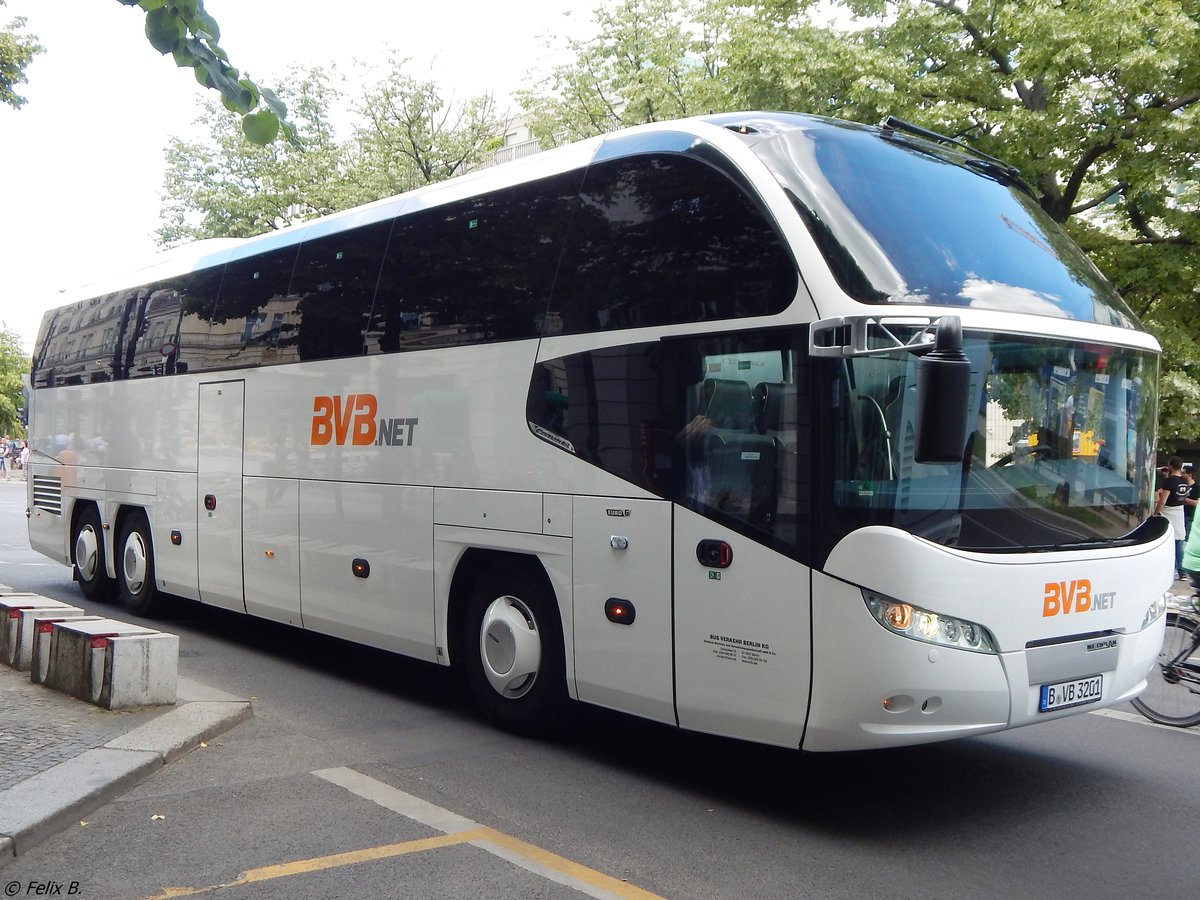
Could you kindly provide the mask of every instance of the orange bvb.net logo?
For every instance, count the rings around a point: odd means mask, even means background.
[[[333,444],[340,446],[412,446],[414,430],[418,422],[417,418],[378,418],[379,399],[371,392],[345,395],[319,395],[314,397],[310,444],[317,446]]]
[[[1112,608],[1115,603],[1116,592],[1095,592],[1089,578],[1057,582],[1044,583],[1043,609],[1042,616],[1047,617],[1087,612]]]

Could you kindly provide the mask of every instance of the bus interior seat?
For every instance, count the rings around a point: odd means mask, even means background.
[[[767,527],[773,514],[776,497],[776,477],[777,455],[774,438],[756,432],[753,399],[749,385],[740,381],[710,379],[704,383],[708,400],[706,415],[713,425],[711,432],[714,438],[708,449],[710,472],[710,504],[758,527]]]

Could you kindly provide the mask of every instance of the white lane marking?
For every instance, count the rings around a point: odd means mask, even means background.
[[[1106,717],[1141,725],[1165,730],[1179,734],[1188,734],[1192,736],[1200,736],[1200,728],[1190,728],[1164,725],[1153,722],[1141,715],[1120,710],[1106,709],[1092,711],[1088,714]]]
[[[469,841],[472,845],[536,875],[600,900],[626,900],[656,896],[633,885],[493,830],[484,828],[493,836]],[[348,768],[340,767],[313,771],[314,775],[431,828],[451,834],[479,829],[484,827],[473,821]]]
[[[312,774],[377,804],[436,830],[449,834],[481,828],[479,824],[386,784],[345,767],[317,770]]]

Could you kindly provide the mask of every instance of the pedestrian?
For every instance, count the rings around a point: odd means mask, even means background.
[[[1189,484],[1189,490],[1188,495],[1184,502],[1185,528],[1186,535],[1190,537],[1191,527],[1197,504],[1200,500],[1200,484],[1196,481],[1194,473],[1194,464],[1185,462],[1181,469],[1181,474]]]
[[[1183,568],[1187,574],[1189,583],[1193,590],[1193,603],[1200,598],[1200,528],[1192,530],[1187,539],[1182,561]]]
[[[7,434],[0,437],[0,480],[8,480],[7,464],[7,460],[9,453],[9,439]]]
[[[1185,578],[1182,561],[1185,535],[1184,507],[1191,486],[1182,475],[1182,460],[1177,456],[1173,456],[1168,459],[1167,465],[1168,473],[1156,492],[1155,514],[1162,515],[1171,523],[1175,541],[1175,577],[1180,580]]]
[[[28,481],[28,463],[30,455],[30,449],[27,440],[22,440],[19,455],[20,464],[24,481]]]

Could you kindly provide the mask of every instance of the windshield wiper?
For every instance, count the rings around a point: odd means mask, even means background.
[[[926,129],[893,116],[889,115],[881,127],[886,132],[904,132],[937,143],[950,145],[969,155],[962,163],[973,170],[1002,183],[1014,185],[1032,197],[1032,189],[1022,180],[1018,169],[957,139]]]

